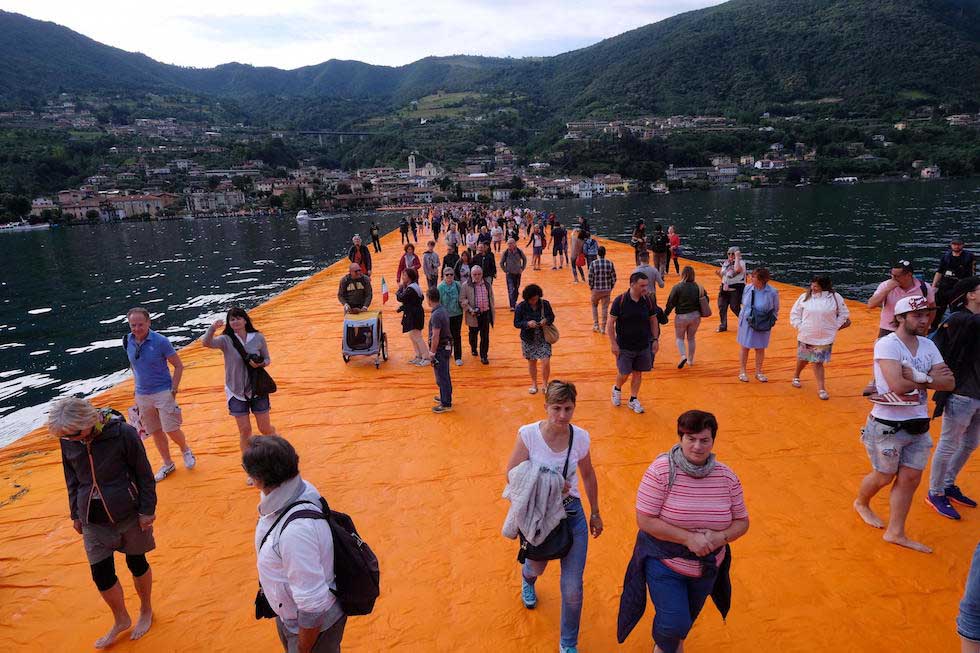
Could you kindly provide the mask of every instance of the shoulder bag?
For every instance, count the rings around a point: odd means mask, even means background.
[[[538,561],[545,561],[563,558],[568,552],[572,545],[572,532],[567,515],[555,527],[539,545],[531,545],[520,531],[518,532],[520,543],[517,559],[521,564],[527,559]],[[567,472],[574,439],[574,429],[569,423],[569,443],[562,474],[563,482],[567,482]]]
[[[699,291],[699,312],[702,317],[710,317],[712,314],[710,300],[706,291],[700,284],[697,284]]]
[[[554,344],[559,340],[560,334],[558,328],[552,323],[550,322],[542,327],[542,334],[545,341],[549,344]],[[541,314],[544,318],[544,310],[545,300],[541,299],[542,306],[541,309]]]
[[[251,387],[253,396],[267,396],[277,391],[277,385],[269,373],[262,367],[254,368],[249,364],[250,358],[244,347],[238,338],[233,333],[230,338],[237,351],[242,358],[244,362],[249,383]]]
[[[752,294],[748,323],[753,330],[761,332],[766,332],[772,329],[776,321],[775,311],[771,310],[761,311],[757,311],[755,307],[755,287],[751,291]]]

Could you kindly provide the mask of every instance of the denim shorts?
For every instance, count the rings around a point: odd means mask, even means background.
[[[866,425],[862,430],[861,440],[865,447],[874,470],[884,474],[896,474],[900,465],[920,471],[927,466],[932,440],[928,432],[916,435],[882,424],[869,415]]]
[[[249,398],[245,401],[240,400],[234,397],[229,398],[228,402],[229,412],[232,416],[245,416],[250,413],[257,414],[261,414],[269,412],[271,408],[269,396],[257,396]]]

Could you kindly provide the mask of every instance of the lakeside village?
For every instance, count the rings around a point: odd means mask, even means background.
[[[666,193],[690,189],[730,188],[736,190],[775,185],[808,185],[807,169],[821,159],[819,149],[802,142],[772,142],[765,151],[711,156],[704,166],[667,166],[662,180],[641,182],[612,172],[587,176],[564,175],[548,161],[521,161],[508,144],[480,145],[459,165],[450,169],[433,161],[420,162],[415,153],[407,157],[407,168],[375,167],[349,171],[319,168],[308,158],[292,169],[256,159],[241,161],[227,167],[209,167],[207,162],[228,161],[231,144],[278,140],[313,139],[365,139],[369,133],[333,131],[288,132],[264,130],[239,125],[222,128],[164,118],[135,118],[130,124],[99,126],[91,112],[68,99],[40,111],[0,112],[0,127],[61,129],[70,131],[98,129],[118,139],[119,144],[109,149],[110,159],[78,187],[21,202],[21,210],[7,212],[8,228],[104,221],[186,218],[216,216],[395,208],[461,200],[487,202],[527,199],[589,198],[640,192]],[[745,127],[728,118],[712,116],[677,116],[627,121],[568,121],[564,141],[587,141],[604,138],[664,139],[681,132],[775,131],[774,126]],[[882,134],[871,134],[869,141],[847,144],[847,155],[858,162],[882,161],[881,152],[894,145]],[[917,159],[903,179],[941,179],[943,170],[932,162]],[[949,126],[980,128],[980,113],[947,116]],[[913,116],[891,127],[898,132],[928,118]],[[862,179],[855,175],[834,178],[835,183],[855,183]],[[772,117],[772,121],[793,121],[794,117]]]

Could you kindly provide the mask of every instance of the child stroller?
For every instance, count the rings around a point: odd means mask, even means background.
[[[375,356],[375,367],[379,368],[382,360],[387,361],[388,357],[387,335],[383,332],[381,312],[371,310],[358,313],[347,313],[344,318],[342,345],[342,354],[344,362],[348,363],[353,356]]]

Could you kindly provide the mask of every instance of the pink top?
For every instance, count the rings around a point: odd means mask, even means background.
[[[894,331],[895,327],[891,325],[894,318],[894,310],[897,303],[902,298],[915,296],[922,297],[923,295],[920,280],[916,278],[912,287],[908,290],[904,290],[900,287],[896,287],[888,293],[881,307],[880,328],[890,331]],[[926,283],[925,286],[927,299],[931,305],[935,306],[935,291],[930,284]],[[877,287],[876,292],[881,289],[889,281],[884,281]]]
[[[659,456],[647,469],[639,486],[636,507],[639,512],[654,517],[658,517],[668,524],[687,530],[700,529],[723,530],[729,527],[734,519],[748,519],[741,483],[732,470],[722,463],[717,463],[709,476],[700,479],[694,478],[678,471],[668,495],[669,463],[666,456]],[[701,577],[701,566],[698,561],[679,558],[662,559],[665,565],[678,573],[692,577]],[[724,558],[724,548],[718,555],[717,564],[721,564]]]

